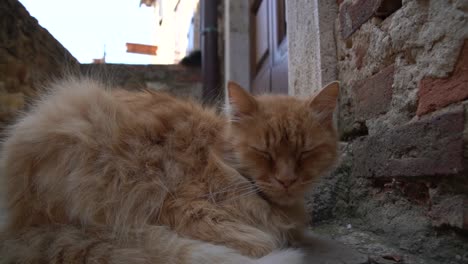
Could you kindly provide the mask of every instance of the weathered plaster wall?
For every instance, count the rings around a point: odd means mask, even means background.
[[[225,68],[225,84],[229,81],[234,81],[238,83],[246,89],[250,90],[250,45],[249,22],[248,18],[250,14],[249,10],[249,1],[245,0],[235,1],[225,0],[225,50],[224,58]]]
[[[384,238],[386,243],[396,248],[406,263],[468,263],[468,239],[465,234],[468,229],[468,150],[467,146],[468,130],[468,1],[409,0],[397,1],[374,0],[346,0],[338,1],[340,5],[335,32],[337,42],[338,78],[341,82],[341,94],[339,112],[339,127],[343,154],[341,162],[336,171],[324,179],[311,195],[310,208],[314,224],[334,222],[342,226],[352,226],[348,233],[356,227]],[[411,259],[410,255],[423,258],[422,262]],[[362,238],[354,237],[351,244]]]
[[[314,0],[293,0],[286,1],[287,17],[287,23],[289,58],[289,94],[294,95],[309,95],[317,91],[324,85],[337,79],[336,66],[336,51],[334,31],[333,30],[337,9],[336,1],[332,0],[326,0],[322,1]]]
[[[35,95],[38,87],[45,81],[49,80],[58,76],[65,71],[72,71],[77,68],[78,63],[68,51],[46,30],[39,25],[36,19],[30,16],[24,7],[16,0],[3,0],[0,5],[0,130],[14,118],[16,112],[24,107],[27,101]]]

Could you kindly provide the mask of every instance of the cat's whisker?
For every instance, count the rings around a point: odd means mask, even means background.
[[[226,186],[224,186],[221,188],[216,190],[216,192],[222,192],[226,190],[232,189],[232,188],[237,186],[238,185],[242,185],[247,183],[245,182],[234,182]],[[214,193],[212,192],[211,191],[210,189],[210,192],[211,193]]]
[[[260,190],[255,186],[252,185],[242,188],[232,190],[232,193],[238,193],[243,194],[241,193],[248,192],[254,190]]]
[[[271,183],[257,183],[257,185],[262,186],[270,187],[274,187],[275,185]]]
[[[233,181],[228,185],[224,186],[222,186],[224,187],[219,190],[232,188],[232,186],[240,185],[245,184],[250,184],[250,182],[249,182],[244,179],[237,179]]]
[[[270,191],[274,191],[275,189],[275,188],[268,186],[259,186],[259,188],[261,188],[263,190]]]
[[[258,187],[260,187],[267,190],[273,190],[277,188],[274,184],[268,183],[257,183]]]
[[[242,192],[255,190],[258,191],[259,189],[258,187],[254,185],[251,185],[247,188],[240,189],[233,191],[236,192],[243,194],[242,193]]]
[[[202,198],[207,198],[213,201],[215,201],[215,196],[218,195],[226,194],[230,192],[232,193],[235,192],[242,192],[249,191],[253,188],[255,188],[254,186],[250,185],[246,186],[243,186],[235,188],[232,188],[228,190],[214,192],[206,195],[202,196]]]
[[[243,182],[236,184],[232,184],[225,187],[217,190],[213,192],[210,192],[202,196],[202,197],[206,197],[211,196],[218,194],[225,193],[238,190],[241,190],[245,188],[251,188],[252,186],[253,185],[249,182]]]
[[[251,190],[247,192],[241,194],[237,196],[235,196],[229,199],[222,201],[223,203],[230,202],[253,195],[253,194],[257,194],[260,190],[256,189],[252,189],[254,190]]]
[[[252,190],[250,187],[248,188],[239,189],[232,192],[238,192],[242,193],[243,192],[248,192]],[[215,196],[217,195],[213,195],[206,197],[210,199],[214,201],[215,201]]]

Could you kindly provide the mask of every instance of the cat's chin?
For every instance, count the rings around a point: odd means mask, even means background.
[[[277,204],[281,206],[288,206],[296,204],[301,201],[302,196],[285,195],[279,196],[268,196],[267,194],[267,196],[271,202]]]
[[[273,201],[277,204],[281,206],[290,206],[295,204],[299,201],[296,199],[276,199],[278,200]]]

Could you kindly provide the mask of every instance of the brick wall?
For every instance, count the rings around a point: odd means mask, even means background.
[[[16,0],[2,0],[0,7],[0,130],[5,124],[10,122],[15,115],[16,111],[23,108],[26,102],[35,95],[38,87],[44,82],[60,75],[64,70],[71,71],[77,67],[78,63],[68,51],[46,30],[39,25],[37,20],[30,16],[24,7]]]
[[[335,32],[337,43],[338,70],[342,88],[339,112],[339,124],[343,153],[342,162],[337,171],[328,177],[313,194],[314,199],[310,208],[316,223],[322,221],[349,221],[389,238],[389,242],[412,253],[424,254],[437,263],[460,263],[454,256],[464,256],[468,250],[466,235],[468,226],[468,1],[445,1],[345,0],[337,1],[339,9]]]

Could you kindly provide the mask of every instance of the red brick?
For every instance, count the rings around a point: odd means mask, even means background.
[[[391,65],[369,78],[355,82],[352,88],[353,96],[353,109],[356,119],[363,120],[376,117],[388,111],[390,107],[392,98],[393,90],[392,88],[394,76],[394,66]]]
[[[464,144],[463,135],[465,118],[464,109],[460,106],[451,112],[447,112],[405,125],[383,133],[363,138],[355,145],[353,175],[368,177],[414,177],[421,176],[426,177],[460,175],[466,171],[467,158],[464,157]]]
[[[420,81],[418,95],[419,100],[417,112],[419,116],[435,111],[451,104],[459,102],[468,99],[468,39],[464,44],[460,53],[454,70],[448,78],[444,78],[438,79],[439,78],[425,77]]]
[[[340,7],[340,14],[339,14],[341,33],[342,37],[345,39],[352,35],[357,29],[369,19],[374,16],[382,17],[383,18],[388,16],[399,8],[401,7],[401,1],[395,0],[358,0],[356,1],[343,3]]]

